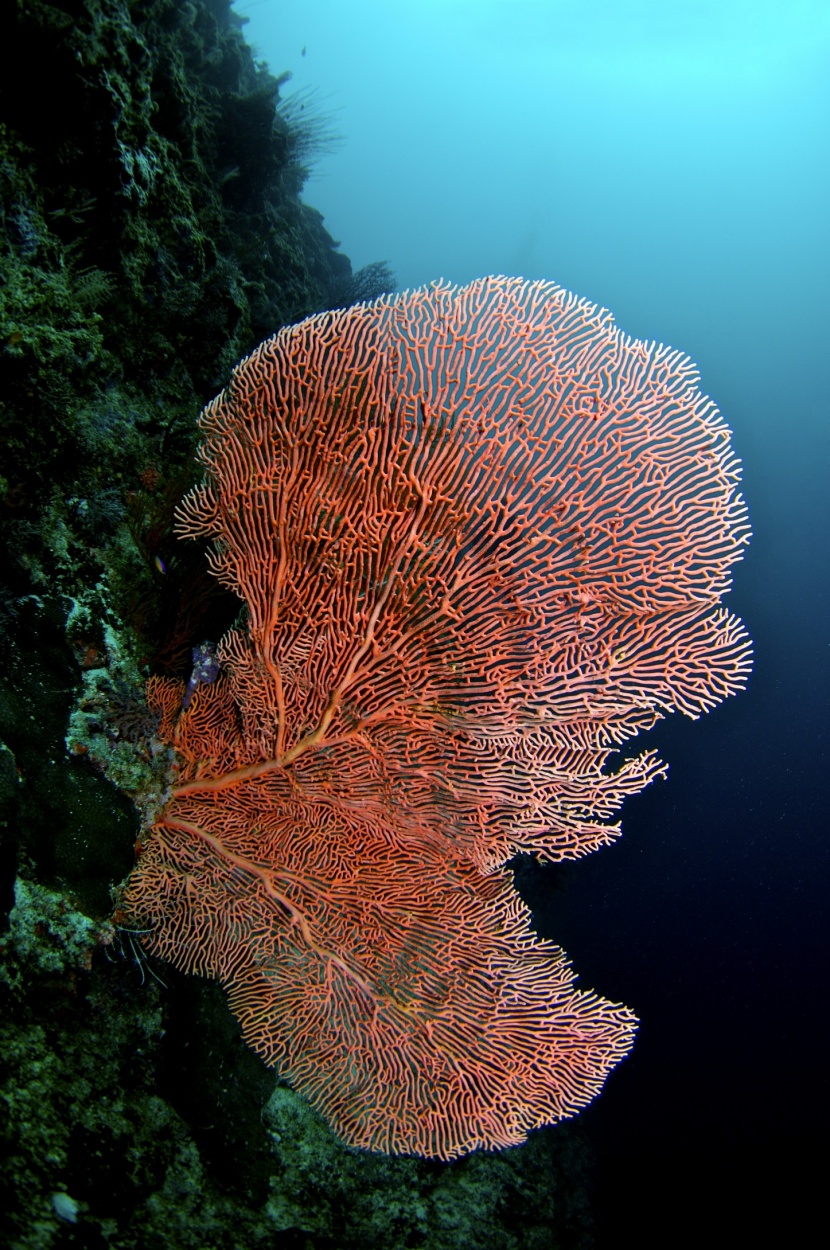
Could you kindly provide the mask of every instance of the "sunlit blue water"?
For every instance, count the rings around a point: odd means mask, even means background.
[[[830,625],[828,621],[830,278],[830,4],[758,0],[401,0],[248,0],[236,8],[251,18],[246,34],[275,73],[290,69],[297,88],[315,88],[342,142],[319,162],[305,193],[356,265],[386,259],[404,287],[442,276],[460,282],[490,271],[553,279],[612,309],[625,331],[683,348],[700,366],[704,385],[727,417],[743,465],[755,539],[729,599],[756,641],[756,670],[747,692],[698,722],[666,722],[652,736],[672,768],[669,779],[626,807],[624,840],[561,874],[543,874],[531,890],[541,928],[566,947],[585,984],[633,1006],[643,1020],[637,1047],[584,1118],[600,1159],[597,1202],[606,1244],[679,1245],[685,1230],[701,1227],[715,1246],[732,1231],[736,1247],[784,1219],[790,1246],[804,1245],[797,1227],[816,1197],[827,1115],[828,826],[826,798]]]

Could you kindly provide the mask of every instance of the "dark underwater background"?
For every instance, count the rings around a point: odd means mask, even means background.
[[[0,868],[6,914],[17,876],[27,881],[3,938],[2,1244],[17,1247],[225,1246],[494,1248],[814,1245],[813,1221],[826,1220],[828,976],[829,450],[830,7],[821,0],[412,0],[64,1],[7,5],[0,20],[0,165],[3,221],[0,314],[0,407],[2,506]],[[140,766],[140,665],[186,676],[190,646],[234,619],[169,535],[173,505],[193,479],[194,418],[243,354],[280,325],[330,306],[443,277],[459,284],[488,272],[551,279],[610,309],[625,332],[685,350],[732,428],[754,535],[726,604],[743,618],[756,645],[749,688],[695,723],[674,716],[647,736],[670,766],[669,776],[624,806],[622,840],[568,867],[519,864],[516,879],[542,933],[564,946],[584,985],[635,1010],[641,1022],[635,1049],[584,1114],[499,1157],[448,1165],[358,1158],[334,1144],[243,1047],[216,988],[159,970],[166,992],[125,940],[108,936],[109,888],[129,871],[148,774]]]
[[[583,2],[249,5],[249,37],[266,57],[280,45],[297,85],[317,85],[345,138],[341,150],[321,160],[307,192],[358,261],[380,251],[406,286],[438,275],[461,283],[485,271],[551,278],[609,308],[626,332],[684,349],[733,430],[754,536],[727,603],[747,624],[755,643],[755,669],[747,691],[695,723],[673,717],[649,736],[670,765],[669,778],[625,805],[621,842],[568,868],[537,871],[524,886],[542,931],[565,946],[583,983],[632,1006],[642,1020],[635,1049],[582,1119],[597,1151],[603,1244],[675,1244],[696,1228],[706,1244],[765,1245],[779,1219],[782,1244],[802,1244],[827,1167],[827,1053],[830,952],[827,789],[830,652],[830,392],[830,9],[824,4],[614,0]]]

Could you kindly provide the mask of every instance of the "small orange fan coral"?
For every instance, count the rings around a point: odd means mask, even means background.
[[[590,1100],[631,1045],[636,1021],[630,1011],[579,989],[560,949],[536,938],[504,864],[519,850],[556,860],[586,854],[619,834],[613,818],[625,798],[665,771],[651,752],[608,766],[620,744],[674,708],[694,717],[745,684],[751,648],[740,622],[718,606],[749,533],[727,430],[682,354],[623,336],[608,313],[550,283],[490,277],[459,289],[440,284],[307,320],[261,345],[201,417],[206,480],[178,509],[179,533],[214,537],[213,571],[247,604],[247,625],[226,635],[218,652],[224,674],[175,717],[171,682],[150,683],[179,765],[170,799],[125,887],[123,905],[152,931],[149,948],[183,969],[222,980],[249,1043],[317,1107],[347,1142],[372,1149],[443,1157],[517,1143],[534,1127],[573,1114]]]

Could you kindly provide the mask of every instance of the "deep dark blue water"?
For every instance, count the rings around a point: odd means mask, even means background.
[[[669,778],[626,806],[622,841],[566,869],[540,871],[527,886],[542,931],[566,947],[585,985],[632,1006],[642,1020],[637,1047],[583,1118],[598,1155],[597,1205],[605,1244],[674,1245],[692,1228],[716,1244],[749,1245],[779,1224],[792,1245],[806,1244],[797,1229],[818,1201],[828,1108],[826,1069],[829,863],[827,801],[830,628],[828,480],[830,221],[830,24],[825,4],[651,2],[381,5],[366,0],[346,6],[312,2],[240,8],[253,18],[248,34],[275,69],[292,68],[299,86],[317,86],[343,141],[305,191],[357,264],[383,257],[407,286],[443,276],[460,282],[487,271],[551,278],[611,308],[624,330],[687,350],[734,431],[755,536],[729,599],[755,638],[756,668],[747,691],[697,722],[667,720],[650,736],[671,766]]]
[[[768,364],[763,366],[751,344],[725,336],[711,346],[724,376],[721,391],[737,391],[736,373],[746,390],[733,396],[741,451],[754,534],[747,560],[738,570],[731,604],[750,625],[755,643],[755,670],[747,691],[697,722],[667,720],[650,735],[670,765],[669,777],[626,805],[622,841],[569,869],[561,889],[541,884],[535,897],[540,925],[565,946],[585,982],[634,1006],[642,1021],[635,1053],[611,1078],[601,1098],[585,1115],[599,1150],[605,1235],[670,1236],[677,1219],[717,1237],[728,1227],[737,1236],[807,1229],[820,1201],[829,1097],[825,1045],[830,1019],[826,991],[830,952],[827,907],[830,867],[826,807],[830,657],[826,571],[828,567],[827,412],[815,375],[821,353],[810,309],[801,310],[801,341],[793,324],[782,328],[790,343],[770,344]]]

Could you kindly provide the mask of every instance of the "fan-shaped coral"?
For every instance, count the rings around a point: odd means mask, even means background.
[[[748,533],[727,430],[683,355],[624,337],[609,314],[551,284],[490,277],[461,289],[438,285],[307,320],[261,345],[202,416],[206,481],[180,505],[180,533],[214,537],[213,569],[247,604],[247,624],[225,636],[219,653],[224,675],[178,713],[182,690],[156,680],[151,689],[180,762],[172,795],[125,889],[124,906],[153,928],[151,948],[180,967],[222,979],[249,1042],[323,1112],[347,1141],[370,1148],[450,1157],[478,1146],[502,1146],[584,1106],[631,1044],[635,1022],[629,1011],[576,988],[561,951],[535,938],[504,864],[520,849],[551,858],[580,856],[614,838],[620,802],[663,771],[651,752],[610,767],[618,746],[674,708],[693,717],[745,683],[750,647],[740,623],[718,606]]]

